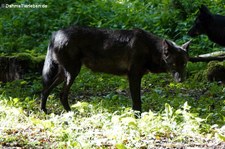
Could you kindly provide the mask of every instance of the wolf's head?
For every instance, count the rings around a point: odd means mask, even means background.
[[[199,9],[199,11],[198,16],[197,16],[193,26],[192,27],[189,31],[188,34],[189,36],[194,37],[199,35],[207,33],[206,32],[206,28],[208,24],[212,21],[213,16],[212,14],[206,6],[202,5]]]
[[[185,80],[186,74],[185,68],[189,58],[188,51],[189,46],[190,42],[191,41],[189,41],[181,46],[176,45],[174,42],[167,40],[165,40],[163,44],[164,44],[163,53],[163,59],[167,67],[167,71],[168,69],[172,74],[173,77],[176,82],[181,82]]]

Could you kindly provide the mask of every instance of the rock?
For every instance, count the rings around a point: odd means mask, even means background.
[[[218,62],[213,61],[209,63],[208,66],[207,71],[206,69],[207,73],[206,72],[207,76],[208,81],[212,82],[214,81],[221,82],[225,84],[225,67],[223,63],[219,62]]]

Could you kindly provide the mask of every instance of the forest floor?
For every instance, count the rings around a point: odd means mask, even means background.
[[[216,149],[225,148],[225,99],[225,87],[220,84],[201,81],[197,82],[193,79],[189,79],[183,83],[174,83],[169,74],[149,74],[145,75],[142,81],[142,106],[144,111],[138,119],[134,118],[135,112],[131,110],[131,102],[129,94],[128,85],[126,77],[121,77],[104,74],[95,73],[83,68],[72,87],[69,98],[72,112],[65,112],[59,100],[59,94],[61,86],[54,90],[49,97],[47,104],[49,114],[45,114],[39,110],[40,101],[39,96],[39,92],[42,88],[40,77],[36,75],[28,76],[22,80],[18,80],[8,83],[1,83],[0,110],[0,147],[5,148],[115,148],[119,149],[132,148],[214,148]]]

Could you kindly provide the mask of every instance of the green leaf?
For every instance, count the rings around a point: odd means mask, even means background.
[[[119,149],[127,149],[125,145],[123,144],[116,144],[116,148]]]
[[[225,135],[219,134],[221,133],[217,133],[214,135],[222,141],[225,141]]]
[[[173,115],[173,110],[171,106],[167,103],[165,105],[165,113],[168,118],[171,118]]]

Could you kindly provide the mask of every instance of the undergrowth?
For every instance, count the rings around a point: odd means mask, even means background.
[[[130,99],[127,78],[91,72],[83,68],[72,87],[69,99],[72,111],[66,114],[59,101],[60,86],[51,93],[47,103],[47,107],[50,114],[46,115],[39,110],[40,101],[39,96],[42,86],[40,75],[29,75],[22,80],[5,83],[0,83],[0,147],[5,148],[116,148],[120,149],[131,148],[186,148],[190,147],[203,148],[225,148],[225,125],[225,87],[217,82],[211,83],[207,82],[199,76],[193,77],[195,73],[203,74],[206,63],[192,64],[188,63],[188,79],[183,83],[174,83],[168,74],[147,74],[142,80],[142,106],[144,111],[138,119],[134,119],[134,113],[131,109],[132,103]],[[16,4],[44,4],[49,6],[45,9],[7,9],[1,8],[0,27],[0,51],[2,56],[14,56],[18,58],[31,59],[30,64],[43,60],[51,34],[55,31],[71,25],[88,26],[112,29],[124,29],[141,28],[162,37],[181,43],[188,40],[187,32],[193,24],[199,6],[204,3],[214,13],[224,14],[224,1],[217,1],[205,0],[201,1],[167,0],[140,1],[136,0],[75,0],[56,0],[38,0],[34,1],[24,0],[3,0],[3,4],[11,3]],[[194,55],[221,50],[216,44],[209,42],[207,36],[201,36],[192,40],[190,55]]]
[[[38,91],[42,89],[40,78],[35,76],[5,84],[1,83],[0,110],[0,147],[34,148],[116,148],[120,149],[131,148],[179,148],[190,147],[207,148],[220,146],[224,146],[225,136],[224,118],[225,112],[225,87],[216,83],[198,82],[192,79],[189,79],[183,83],[174,83],[169,74],[151,74],[145,75],[142,81],[142,106],[144,111],[138,119],[134,118],[134,113],[131,109],[131,104],[126,77],[119,77],[105,74],[93,73],[83,67],[72,88],[69,98],[72,112],[66,113],[63,109],[58,99],[61,87],[59,87],[51,94],[47,103],[47,107],[51,114],[46,115],[38,109],[40,103]]]

